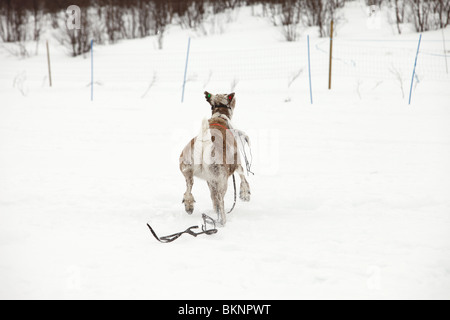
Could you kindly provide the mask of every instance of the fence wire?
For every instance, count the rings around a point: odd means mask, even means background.
[[[363,43],[340,41],[334,41],[333,48],[333,74],[337,76],[349,76],[363,79],[368,78],[376,80],[396,79],[399,77],[407,77],[411,75],[418,43],[413,41],[405,42],[397,42],[394,47],[391,42],[385,43],[381,41],[371,43],[363,42]],[[416,73],[419,80],[423,79],[437,81],[444,81],[450,79],[446,64],[446,59],[450,61],[450,55],[445,55],[443,51],[430,48],[430,44],[422,43],[418,59]],[[316,47],[320,52],[325,53],[323,42]],[[329,52],[327,47],[326,54]]]
[[[235,49],[211,47],[207,49],[197,48],[194,39],[191,45],[186,82],[196,82],[205,86],[218,82],[263,81],[267,83],[291,83],[298,79],[307,79],[308,74],[307,47],[306,41],[291,43],[283,43],[264,47]],[[158,84],[163,83],[178,87],[182,86],[186,59],[186,50],[156,50],[148,48],[140,51],[127,50],[125,45],[116,49],[110,46],[96,46],[94,50],[94,74],[96,83],[125,89],[138,85],[143,88],[153,81]],[[361,79],[385,80],[402,78],[407,79],[411,76],[417,45],[417,41],[371,41],[341,40],[337,38],[333,42],[333,78],[346,77]],[[450,81],[450,77],[446,67],[446,58],[450,63],[450,55],[439,48],[443,44],[436,41],[428,41],[424,39],[421,48],[417,64],[416,74],[419,81]],[[6,63],[2,61],[0,79],[3,88],[11,86],[19,75],[25,72],[27,81],[35,81],[40,87],[44,85],[47,72],[46,59],[33,58]],[[53,63],[54,81],[56,86],[85,86],[90,84],[90,59],[75,59],[63,58]],[[329,39],[320,39],[311,42],[311,70],[313,79],[328,77],[329,55]]]
[[[295,80],[298,76],[307,77],[307,44],[295,43],[280,44],[275,47],[246,48],[233,50],[225,48],[212,48],[208,50],[200,50],[195,48],[195,41],[192,42],[189,58],[187,77],[187,82],[200,82],[204,84],[217,81],[227,82],[251,80],[279,81],[284,80],[288,82]],[[367,78],[377,80],[395,79],[399,77],[408,77],[412,71],[417,45],[415,41],[394,43],[364,42],[351,42],[333,40],[333,77],[344,77]],[[112,54],[98,54],[96,75],[104,81],[147,81],[153,77],[162,82],[182,82],[186,58],[186,52],[180,51],[156,51],[148,53],[132,53],[122,57]],[[450,55],[445,55],[443,50],[431,49],[425,44],[420,51],[416,72],[419,79],[438,81],[446,81],[450,79],[446,69],[446,63],[445,59],[450,60]],[[313,77],[319,75],[328,75],[329,67],[329,40],[320,40],[311,44],[311,61]],[[114,69],[109,65],[112,60],[116,61]]]

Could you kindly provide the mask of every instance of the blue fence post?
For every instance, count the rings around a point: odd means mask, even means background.
[[[190,36],[188,40],[188,45],[186,59],[185,68],[183,84],[182,91],[182,96],[181,101],[183,104],[184,100],[184,96],[186,80],[188,65],[189,58],[190,46],[190,40],[191,42]]]
[[[417,52],[416,54],[414,66],[412,76],[411,84],[410,88],[409,101],[409,106],[411,103],[411,99],[413,84],[414,80],[415,72],[417,61],[418,56],[420,47],[421,39],[422,38],[422,34],[420,34],[418,45]]]
[[[310,96],[311,104],[313,104],[312,89],[311,76],[311,72],[310,55],[310,47],[309,34],[307,37],[308,59],[308,63],[309,75],[309,80]]]
[[[91,40],[91,101],[93,101],[94,93],[94,73],[93,56],[93,50],[94,40]]]

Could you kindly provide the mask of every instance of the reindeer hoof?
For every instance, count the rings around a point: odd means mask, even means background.
[[[194,209],[194,202],[190,202],[186,201],[183,203],[185,204],[185,208],[186,212],[190,215],[193,213]]]
[[[193,213],[194,209],[194,205],[195,201],[192,195],[189,195],[185,196],[182,202],[183,204],[184,202],[186,212],[190,215]]]
[[[240,193],[240,198],[242,201],[249,202],[251,197],[251,192],[248,190],[241,190]]]

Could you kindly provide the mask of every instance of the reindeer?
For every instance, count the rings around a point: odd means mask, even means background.
[[[195,200],[191,192],[195,177],[206,180],[210,191],[214,209],[218,216],[218,222],[221,226],[225,226],[226,222],[226,215],[224,205],[224,200],[228,185],[228,180],[236,171],[239,175],[241,180],[240,189],[240,199],[243,201],[250,201],[251,192],[249,184],[246,180],[241,162],[236,140],[231,128],[231,120],[236,104],[235,93],[227,94],[212,94],[206,91],[204,92],[206,100],[211,106],[212,115],[210,119],[204,119],[202,125],[201,131],[199,135],[191,140],[182,151],[180,158],[180,169],[186,180],[187,189],[184,195],[182,203],[184,203],[187,214],[193,214]]]

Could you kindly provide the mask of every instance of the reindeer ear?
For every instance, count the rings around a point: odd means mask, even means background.
[[[204,92],[206,100],[209,102],[211,101],[211,99],[212,95],[208,92],[206,91]]]
[[[234,91],[233,93],[229,94],[228,94],[227,98],[230,103],[233,99],[235,95]]]

